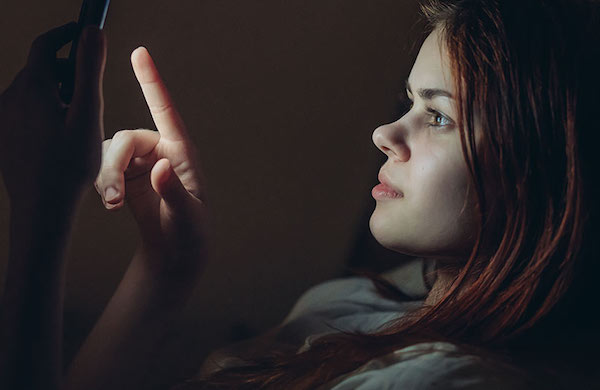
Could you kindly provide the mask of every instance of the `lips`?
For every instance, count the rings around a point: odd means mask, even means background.
[[[398,189],[392,185],[390,180],[387,178],[386,174],[382,171],[380,171],[378,176],[378,180],[387,187],[393,191],[401,195],[404,195],[403,192]]]

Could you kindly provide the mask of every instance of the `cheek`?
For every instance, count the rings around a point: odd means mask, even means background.
[[[390,249],[409,254],[423,256],[463,256],[469,250],[473,240],[474,219],[473,206],[469,189],[470,178],[461,152],[449,154],[431,149],[414,155],[405,186],[405,198],[395,201],[378,203],[370,222],[372,232],[381,244]]]
[[[420,147],[416,148],[410,177],[411,185],[415,192],[415,200],[423,200],[435,204],[441,205],[454,202],[459,198],[464,199],[463,195],[468,184],[468,172],[461,149],[459,141],[454,142],[442,141],[437,144],[430,140]]]
[[[457,167],[457,162],[450,159],[443,159],[426,162],[420,167],[418,177],[415,177],[415,202],[419,202],[424,208],[436,210],[440,216],[455,214],[458,204],[461,209],[466,197],[469,183],[468,174],[465,167],[461,165]]]
[[[449,156],[438,154],[423,159],[418,165],[414,179],[413,207],[416,213],[422,214],[423,218],[430,222],[431,228],[447,230],[460,219],[465,210],[465,201],[468,195],[469,177],[462,155],[460,159],[453,155]]]
[[[472,237],[474,218],[470,187],[470,178],[462,155],[458,156],[453,155],[429,159],[423,162],[419,170],[419,177],[415,178],[415,191],[411,211],[415,213],[415,219],[423,222],[423,232],[430,233],[423,236],[429,238],[433,251],[462,252],[461,248],[468,247]]]

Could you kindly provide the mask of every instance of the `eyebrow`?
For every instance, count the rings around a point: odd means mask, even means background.
[[[430,88],[428,89],[419,89],[417,92],[420,97],[425,100],[431,100],[436,97],[440,96],[449,98],[454,99],[453,95],[449,92],[445,90],[441,89]],[[406,80],[406,89],[412,94],[412,90],[410,84],[408,80]]]

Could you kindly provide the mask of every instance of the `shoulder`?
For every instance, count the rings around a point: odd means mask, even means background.
[[[330,315],[355,312],[357,308],[361,311],[390,311],[398,310],[398,302],[381,298],[377,293],[372,281],[363,277],[346,277],[325,281],[310,288],[301,295],[283,322],[286,323],[308,314],[314,315],[320,313]],[[404,263],[381,275],[386,279],[394,284],[409,297],[416,301],[423,299],[429,290],[424,280],[424,274],[430,265],[422,259],[417,258]]]
[[[516,390],[532,388],[533,383],[516,369],[494,360],[483,358],[477,355],[462,352],[459,348],[452,344],[443,342],[423,343],[400,349],[392,353],[370,361],[358,369],[327,384],[323,389],[342,390],[355,389],[359,390],[392,389],[405,389],[426,390],[449,389],[494,390],[511,389]]]
[[[414,300],[402,302],[385,299],[378,295],[372,281],[363,277],[346,277],[329,280],[313,286],[302,294],[282,323],[268,333],[255,339],[245,341],[214,352],[206,360],[201,372],[205,373],[214,369],[239,365],[243,362],[238,357],[245,353],[256,354],[259,345],[271,345],[283,343],[302,349],[308,348],[313,340],[336,330],[372,332],[391,320],[421,306],[423,297],[428,291],[423,280],[423,259],[413,259],[382,275]]]

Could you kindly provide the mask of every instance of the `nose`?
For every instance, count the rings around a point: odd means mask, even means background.
[[[387,155],[389,159],[399,162],[407,162],[410,158],[410,150],[406,142],[407,133],[399,119],[398,121],[380,126],[373,132],[372,139],[377,148]]]

